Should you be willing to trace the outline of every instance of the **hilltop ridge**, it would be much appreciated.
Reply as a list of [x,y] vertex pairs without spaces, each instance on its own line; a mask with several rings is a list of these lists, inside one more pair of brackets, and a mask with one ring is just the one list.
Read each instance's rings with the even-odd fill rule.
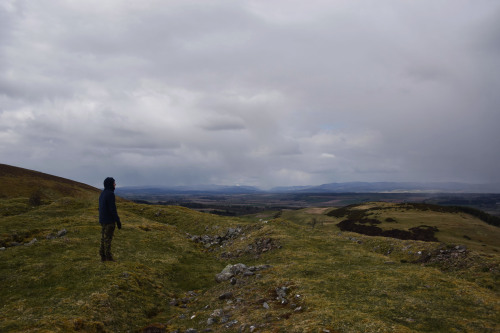
[[42,195],[48,198],[54,198],[66,196],[71,196],[94,195],[99,192],[99,189],[86,184],[60,177],[36,171],[13,166],[4,164],[0,164],[0,184],[3,184],[0,188],[0,198],[29,197],[35,191],[40,191]]

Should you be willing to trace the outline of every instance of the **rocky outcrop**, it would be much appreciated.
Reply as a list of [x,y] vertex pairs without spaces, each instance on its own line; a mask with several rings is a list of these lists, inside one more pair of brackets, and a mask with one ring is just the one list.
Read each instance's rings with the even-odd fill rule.
[[[235,228],[228,228],[224,234],[218,235],[194,235],[186,233],[187,238],[194,242],[202,244],[204,248],[210,251],[230,246],[233,242],[239,238],[239,240],[244,240],[248,238],[247,231],[240,227]],[[258,257],[262,254],[272,250],[281,248],[280,242],[277,239],[262,237],[261,238],[257,238],[251,243],[239,249],[233,251],[221,252],[221,259],[231,259],[240,257],[244,255],[253,255]]]
[[470,254],[466,246],[462,245],[452,246],[454,247],[443,248],[439,248],[429,252],[424,252],[420,251],[416,254],[420,257],[413,262],[428,265],[434,265],[438,266],[443,269],[447,270],[454,269],[461,269],[469,267],[478,264],[478,258],[472,258],[468,255]]
[[239,249],[235,251],[231,252],[223,252],[220,257],[224,259],[228,259],[237,258],[249,254],[258,257],[262,254],[268,252],[272,250],[281,248],[280,242],[278,240],[271,238],[257,238],[253,243],[249,244],[243,249]]
[[229,264],[219,273],[215,275],[215,281],[218,283],[229,280],[238,276],[251,276],[255,274],[255,272],[267,269],[271,267],[270,265],[266,265],[252,266],[248,267],[241,263],[233,265]]
[[190,240],[197,243],[201,243],[207,250],[214,247],[218,247],[226,245],[244,233],[243,228],[239,227],[234,228],[228,228],[224,235],[216,235],[212,236],[208,235],[192,235],[188,233],[186,235]]

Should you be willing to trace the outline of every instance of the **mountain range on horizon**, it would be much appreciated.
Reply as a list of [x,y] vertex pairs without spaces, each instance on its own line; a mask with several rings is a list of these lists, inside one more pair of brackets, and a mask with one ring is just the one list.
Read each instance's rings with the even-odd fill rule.
[[383,193],[387,192],[400,193],[413,192],[417,193],[421,192],[434,193],[500,193],[500,184],[495,183],[489,184],[472,184],[456,182],[341,182],[318,185],[302,186],[287,186],[275,187],[268,190],[264,190],[254,186],[250,186],[238,185],[234,186],[228,185],[202,185],[180,186],[129,186],[119,187],[117,191],[130,193],[135,192],[146,192],[152,194],[173,193],[171,194],[209,193],[232,194],[284,193]]
[[[116,192],[123,193],[173,194],[201,194],[205,193],[216,194],[252,194],[275,193],[391,193],[500,193],[500,183],[479,184],[475,184],[456,182],[335,182],[319,185],[297,186],[284,186],[274,187],[268,190],[262,189],[256,186],[238,185],[216,185],[214,184],[202,185],[168,186],[164,185],[148,186],[150,185],[128,186],[118,187]],[[36,171],[8,165],[4,164],[0,164],[0,176],[5,177],[14,176],[20,172],[31,177],[41,175],[46,178],[56,178],[64,180],[63,178]],[[91,187],[91,186],[81,183],[80,184],[84,186]],[[31,181],[25,178],[28,183]]]

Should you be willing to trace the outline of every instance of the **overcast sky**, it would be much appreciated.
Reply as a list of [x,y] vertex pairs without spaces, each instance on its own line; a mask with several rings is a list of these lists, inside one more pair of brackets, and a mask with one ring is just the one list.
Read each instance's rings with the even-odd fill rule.
[[253,185],[265,188],[281,185],[307,185],[351,181],[455,181],[477,183],[500,182],[500,0],[423,0],[419,1],[383,0],[255,0],[199,0],[132,0],[0,0],[0,162],[45,172],[101,187],[104,177],[114,176],[118,185],[187,185],[198,184]]

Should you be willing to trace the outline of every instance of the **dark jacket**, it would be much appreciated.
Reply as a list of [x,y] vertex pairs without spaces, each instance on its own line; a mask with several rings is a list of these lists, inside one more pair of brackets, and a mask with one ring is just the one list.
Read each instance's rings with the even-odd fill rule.
[[121,227],[121,223],[117,211],[115,200],[115,196],[113,187],[112,186],[106,186],[104,190],[101,193],[99,199],[99,223],[103,225],[108,224],[112,224],[117,223],[118,227]]

